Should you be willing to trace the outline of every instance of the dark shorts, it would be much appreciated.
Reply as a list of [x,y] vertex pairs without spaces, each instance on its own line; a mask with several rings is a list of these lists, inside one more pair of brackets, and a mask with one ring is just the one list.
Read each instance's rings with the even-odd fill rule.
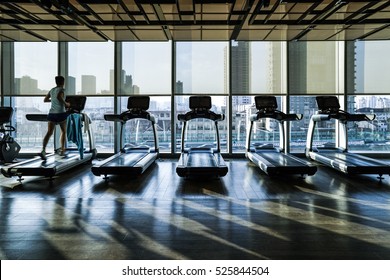
[[49,113],[47,117],[48,121],[50,121],[56,123],[60,123],[66,120],[68,116],[68,113],[64,112],[65,113]]

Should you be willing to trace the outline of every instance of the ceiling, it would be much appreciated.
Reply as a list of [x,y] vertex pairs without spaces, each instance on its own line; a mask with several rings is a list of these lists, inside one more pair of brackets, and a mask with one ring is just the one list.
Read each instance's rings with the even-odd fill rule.
[[144,0],[21,0],[12,1],[0,0],[0,41],[145,41],[180,40],[191,41],[206,40],[258,40],[262,41],[319,40],[390,40],[390,1],[334,0],[240,0],[236,1],[226,0],[162,0],[158,1]]

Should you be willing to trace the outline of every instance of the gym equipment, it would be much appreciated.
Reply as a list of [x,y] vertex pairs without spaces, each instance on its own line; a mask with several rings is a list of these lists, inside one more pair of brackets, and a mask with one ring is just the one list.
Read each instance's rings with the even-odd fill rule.
[[[305,151],[307,158],[324,164],[342,172],[348,174],[377,174],[379,175],[378,179],[383,179],[382,174],[390,174],[390,166],[385,163],[378,160],[357,154],[348,152],[348,145],[347,122],[363,121],[371,121],[375,119],[375,115],[357,114],[353,114],[340,110],[340,105],[336,96],[317,96],[316,99],[318,107],[318,112],[312,116],[309,125]],[[316,124],[320,122],[331,120],[331,119],[335,119],[340,125],[339,135],[340,139],[340,143],[339,147],[326,147],[322,148],[318,147],[313,148],[313,141]]]
[[[306,175],[313,175],[317,172],[317,167],[301,159],[290,154],[286,153],[285,142],[286,144],[284,124],[288,121],[294,121],[301,120],[303,116],[302,114],[287,114],[277,110],[277,101],[275,96],[255,96],[255,101],[257,112],[250,116],[250,126],[248,130],[246,149],[246,157],[258,166],[267,174],[270,176],[277,176],[287,174],[299,174],[303,177]],[[251,139],[254,123],[262,119],[268,119],[275,119],[278,123],[280,139],[279,137],[279,149],[268,145],[251,147]]]
[[[189,106],[191,110],[187,113],[178,115],[178,120],[183,122],[181,141],[181,155],[176,170],[177,174],[181,177],[191,178],[209,178],[222,177],[226,175],[228,171],[228,169],[223,158],[220,153],[220,139],[218,127],[218,121],[224,120],[224,114],[218,114],[210,110],[212,105],[210,96],[191,96],[189,100]],[[202,118],[214,121],[217,140],[217,148],[215,149],[207,147],[192,147],[185,150],[185,135],[188,122],[197,118]]]
[[[155,117],[147,111],[149,107],[150,99],[148,96],[132,96],[128,98],[127,111],[123,112],[119,115],[113,114],[104,115],[105,120],[110,121],[120,122],[121,126],[120,132],[121,150],[116,154],[92,166],[91,170],[93,174],[97,176],[104,175],[104,179],[108,179],[107,174],[118,175],[138,175],[143,173],[158,157],[159,152],[156,122]],[[152,126],[154,138],[154,149],[147,146],[122,145],[125,131],[125,126],[126,122],[134,119],[142,119],[150,121]],[[137,125],[137,133],[139,128]]]
[[0,163],[12,163],[19,153],[21,148],[20,146],[14,139],[10,134],[16,130],[12,125],[5,125],[11,122],[12,117],[13,113],[13,107],[0,107]]
[[[2,174],[7,177],[18,176],[18,181],[22,181],[22,176],[43,176],[52,178],[54,176],[79,165],[87,162],[91,162],[94,157],[95,159],[97,152],[95,146],[91,121],[87,114],[83,113],[86,102],[86,96],[67,96],[65,101],[70,103],[69,114],[78,114],[80,118],[82,127],[84,127],[83,132],[87,134],[89,145],[89,149],[84,149],[82,158],[80,155],[80,151],[76,149],[67,148],[66,156],[61,156],[56,153],[47,154],[47,159],[43,160],[38,156],[31,159],[4,167],[1,170]],[[47,114],[27,114],[26,118],[31,121],[40,121],[47,122]],[[54,151],[59,151],[58,142],[54,136]]]

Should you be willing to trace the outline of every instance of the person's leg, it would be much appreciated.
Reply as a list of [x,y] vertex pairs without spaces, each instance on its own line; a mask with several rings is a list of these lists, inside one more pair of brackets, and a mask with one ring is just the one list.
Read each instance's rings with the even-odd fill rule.
[[56,124],[50,121],[48,123],[48,130],[43,140],[43,145],[41,153],[39,154],[42,159],[45,160],[46,158],[46,147],[50,138],[52,135],[54,131],[55,125]]
[[60,123],[61,134],[60,136],[61,150],[61,155],[64,155],[65,153],[66,134],[67,122],[66,120]]

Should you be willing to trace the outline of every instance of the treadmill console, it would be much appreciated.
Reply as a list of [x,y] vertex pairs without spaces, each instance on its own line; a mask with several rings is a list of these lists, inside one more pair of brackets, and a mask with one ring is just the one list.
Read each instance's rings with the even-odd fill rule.
[[0,125],[11,122],[11,118],[13,113],[13,108],[11,107],[0,107]]
[[212,105],[211,98],[210,96],[191,96],[189,99],[189,106],[191,110],[207,110],[211,109]]
[[80,113],[83,109],[84,110],[86,102],[86,96],[81,96],[69,95],[71,96],[66,96],[66,97],[65,101],[70,103],[70,111],[76,112]]
[[337,97],[335,96],[317,96],[316,99],[319,110],[319,112],[324,113],[336,113],[339,111],[340,107],[340,105]]
[[138,110],[145,111],[149,109],[150,99],[150,97],[148,96],[130,96],[128,99],[127,109],[131,110],[133,109]]
[[278,107],[278,103],[275,96],[255,96],[256,109],[260,111],[264,111],[269,112],[275,111]]

